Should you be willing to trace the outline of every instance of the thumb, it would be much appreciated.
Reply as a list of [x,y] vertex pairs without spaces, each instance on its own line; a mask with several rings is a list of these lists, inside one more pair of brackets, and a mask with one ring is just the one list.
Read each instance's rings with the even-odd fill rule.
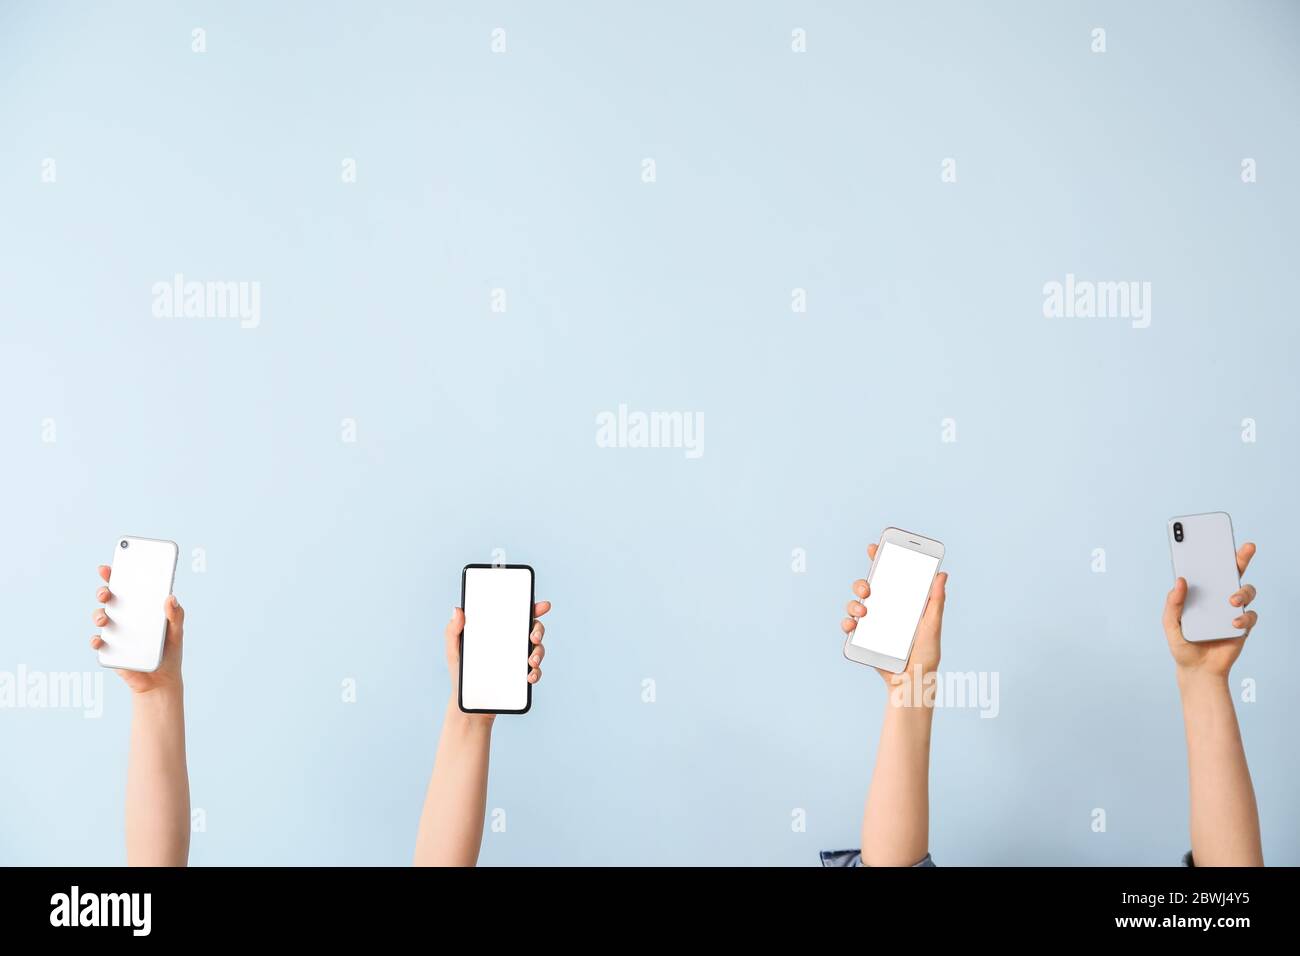
[[937,632],[941,626],[946,599],[946,584],[948,577],[947,572],[940,572],[935,577],[932,583],[926,608],[923,617],[924,622]]
[[167,639],[179,642],[182,638],[185,615],[184,609],[179,603],[175,595],[169,595],[165,600],[164,607],[167,624]]
[[1187,583],[1183,577],[1179,577],[1176,581],[1174,586],[1168,594],[1163,616],[1163,623],[1167,634],[1181,633],[1181,617],[1187,594]]
[[453,663],[459,661],[459,646],[460,638],[464,628],[464,611],[459,607],[453,609],[451,617],[445,629],[446,646],[448,658]]

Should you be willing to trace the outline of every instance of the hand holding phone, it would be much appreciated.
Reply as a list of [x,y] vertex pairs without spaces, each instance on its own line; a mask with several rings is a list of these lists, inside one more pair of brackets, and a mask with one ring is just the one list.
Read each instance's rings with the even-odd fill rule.
[[531,707],[531,687],[541,680],[545,626],[539,619],[552,608],[549,601],[534,602],[534,571],[528,566],[467,565],[462,572],[462,606],[454,609],[446,630],[447,661],[453,682],[453,695],[459,710],[472,717],[490,720],[498,713],[525,714]]
[[105,584],[96,591],[96,600],[104,606],[93,611],[92,619],[102,632],[90,639],[90,646],[98,652],[100,665],[117,669],[132,691],[142,693],[164,687],[179,687],[181,680],[181,649],[185,612],[171,593],[178,551],[173,542],[124,536],[117,541],[113,566],[99,566],[98,573]]
[[1174,517],[1167,525],[1176,581],[1167,596],[1163,622],[1169,647],[1177,665],[1184,671],[1226,676],[1244,646],[1244,641],[1259,618],[1255,611],[1246,609],[1256,596],[1256,588],[1240,581],[1256,552],[1256,546],[1248,541],[1236,550],[1229,515],[1220,513]]
[[868,578],[855,581],[851,587],[857,599],[849,601],[842,629],[846,635],[844,653],[848,659],[875,667],[887,683],[904,670],[920,674],[935,672],[940,661],[940,640],[948,574],[937,571],[944,552],[942,543],[890,527],[884,531],[880,542],[867,548],[872,565]]

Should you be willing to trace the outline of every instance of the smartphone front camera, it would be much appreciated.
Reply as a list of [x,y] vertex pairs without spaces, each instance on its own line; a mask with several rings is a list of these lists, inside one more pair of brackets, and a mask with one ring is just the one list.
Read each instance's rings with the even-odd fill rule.
[[1184,537],[1183,526],[1181,522],[1174,522],[1173,529],[1174,537],[1176,542],[1182,542]]
[[129,544],[128,540],[122,540],[120,543],[120,548],[124,549],[128,548]]

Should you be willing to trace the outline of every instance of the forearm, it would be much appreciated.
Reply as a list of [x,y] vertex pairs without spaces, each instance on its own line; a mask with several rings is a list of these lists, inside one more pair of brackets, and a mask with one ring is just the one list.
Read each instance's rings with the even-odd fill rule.
[[420,822],[414,861],[416,866],[472,866],[476,864],[481,844],[486,803],[492,721],[467,717],[453,702],[449,702]]
[[932,708],[923,705],[901,706],[891,698],[887,702],[876,762],[865,806],[862,835],[862,860],[867,866],[910,866],[923,859],[928,851],[928,779]]
[[126,837],[128,866],[183,866],[187,864],[190,835],[190,807],[185,745],[183,690],[178,686],[133,695],[133,711],[126,797]]
[[1188,751],[1191,838],[1193,859],[1197,866],[1263,865],[1259,823],[1255,797],[1226,675],[1206,675],[1191,672],[1179,674]]

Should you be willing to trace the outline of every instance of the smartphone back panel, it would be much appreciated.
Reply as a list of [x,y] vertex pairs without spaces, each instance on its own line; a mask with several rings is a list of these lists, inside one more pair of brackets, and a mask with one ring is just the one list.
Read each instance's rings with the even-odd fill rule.
[[464,712],[522,714],[530,710],[532,685],[528,683],[531,627],[533,622],[534,580],[533,568],[525,565],[468,565],[462,572],[462,605],[465,621],[461,642],[458,705]]
[[[1232,622],[1242,611],[1229,603],[1230,597],[1240,588],[1240,576],[1237,571],[1235,542],[1230,516],[1223,512],[1171,517],[1167,528],[1175,578],[1182,577],[1188,582],[1188,592],[1182,615],[1182,631],[1185,639],[1194,642],[1239,637],[1245,634],[1245,630],[1232,627]],[[1181,532],[1176,532],[1175,525],[1181,525]]]
[[108,587],[112,596],[105,609],[110,621],[99,634],[106,646],[99,650],[99,663],[104,666],[135,671],[150,672],[156,670],[161,661],[166,626],[165,601],[172,591],[179,547],[173,542],[122,535],[116,542]]

